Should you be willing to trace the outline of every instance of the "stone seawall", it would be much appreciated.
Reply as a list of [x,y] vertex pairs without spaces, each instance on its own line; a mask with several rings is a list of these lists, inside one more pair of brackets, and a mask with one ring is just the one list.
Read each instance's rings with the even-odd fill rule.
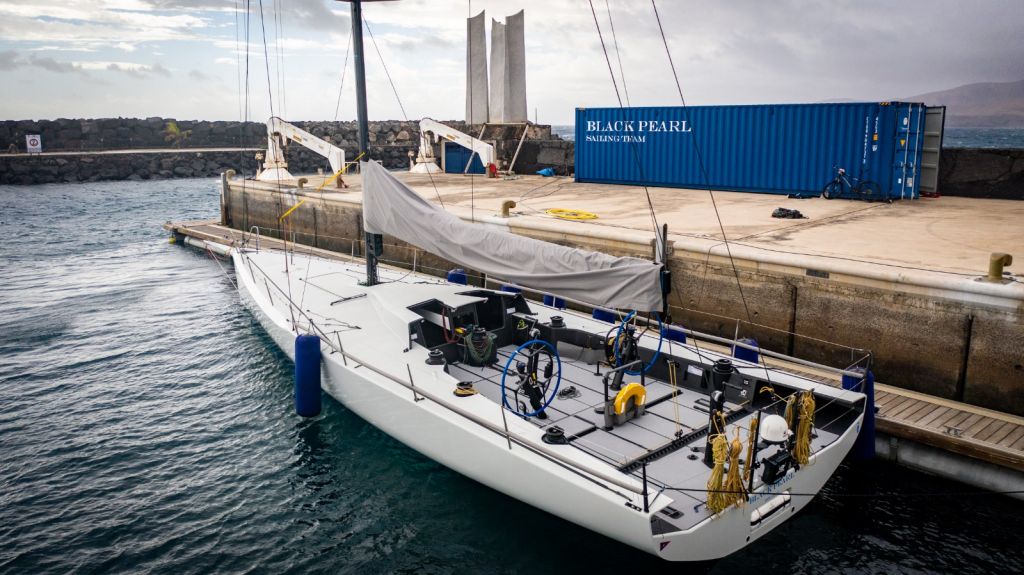
[[[253,174],[258,163],[254,156],[261,149],[233,150],[184,149],[177,150],[137,152],[123,151],[108,153],[57,153],[41,155],[0,155],[0,185],[7,184],[27,185],[37,184],[87,182],[117,180],[141,180],[198,177],[215,177],[229,169],[246,174]],[[371,146],[372,157],[379,159],[390,169],[408,166],[408,152],[416,148],[410,145]],[[307,150],[289,150],[289,167],[298,174],[316,172],[319,167],[329,171],[330,167],[325,159]]]
[[[20,152],[25,152],[25,134],[40,134],[44,152],[172,148],[244,148],[265,146],[266,125],[258,122],[204,121],[193,121],[154,117],[146,119],[116,118],[104,119],[13,120],[0,122],[0,152],[6,152],[12,144]],[[294,122],[297,126],[321,138],[327,137],[336,145],[348,151],[357,149],[357,126],[355,121],[330,122],[314,121],[310,122]],[[370,122],[370,143],[379,145],[416,143],[418,136],[418,123],[397,121]],[[458,129],[466,130],[464,122],[444,122]]]
[[[255,174],[258,164],[254,154],[265,148],[266,126],[260,123],[179,121],[166,118],[118,119],[79,119],[0,121],[0,184],[38,184],[42,183],[214,176],[229,168],[245,176]],[[517,173],[533,173],[542,168],[552,167],[561,174],[572,173],[573,144],[551,136],[550,126],[530,125],[526,140],[519,145],[520,128],[513,126],[488,127],[483,139],[496,142],[499,157],[511,159],[519,151],[515,167]],[[409,166],[409,153],[419,150],[419,122],[382,121],[369,123],[370,157],[382,161],[389,169]],[[351,122],[294,122],[297,126],[344,149],[349,160],[358,156],[357,125]],[[327,160],[294,143],[285,150],[290,169],[294,174],[314,173],[319,169],[330,170]],[[25,134],[41,134],[44,155],[25,155]],[[465,133],[479,135],[482,128],[459,121],[446,121],[445,124]],[[12,147],[16,153],[5,154]]]

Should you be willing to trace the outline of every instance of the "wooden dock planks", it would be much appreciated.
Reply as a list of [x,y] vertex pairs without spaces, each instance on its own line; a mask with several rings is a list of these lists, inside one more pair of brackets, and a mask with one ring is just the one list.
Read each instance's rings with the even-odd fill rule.
[[877,403],[877,429],[898,437],[915,440],[929,445],[1014,469],[1024,472],[1024,418],[1014,416],[884,385],[885,390]]

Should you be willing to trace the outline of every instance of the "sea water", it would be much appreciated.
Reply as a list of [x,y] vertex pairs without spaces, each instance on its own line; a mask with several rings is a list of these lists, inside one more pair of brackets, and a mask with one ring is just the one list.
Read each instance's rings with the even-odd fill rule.
[[0,187],[0,500],[0,572],[24,574],[129,572],[178,574],[222,572],[283,573],[631,573],[635,572],[788,573],[1021,573],[1024,569],[1020,530],[1024,504],[881,462],[844,464],[808,508],[748,548],[724,560],[691,567],[675,566],[562,520],[467,479],[403,446],[330,399],[316,419],[297,418],[292,401],[293,366],[239,303],[230,263],[191,248],[168,244],[163,221],[216,217],[219,206],[216,179]]

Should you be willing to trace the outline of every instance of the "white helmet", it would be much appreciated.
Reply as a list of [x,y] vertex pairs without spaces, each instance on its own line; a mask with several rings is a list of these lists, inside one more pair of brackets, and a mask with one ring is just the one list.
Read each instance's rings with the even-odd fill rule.
[[761,440],[771,444],[779,444],[784,442],[793,434],[786,421],[782,416],[772,414],[765,417],[759,426],[759,436]]

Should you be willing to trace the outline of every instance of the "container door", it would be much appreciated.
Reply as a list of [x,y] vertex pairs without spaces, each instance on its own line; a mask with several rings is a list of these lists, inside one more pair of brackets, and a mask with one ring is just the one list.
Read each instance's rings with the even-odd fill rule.
[[924,105],[918,104],[896,103],[896,132],[894,146],[892,183],[890,198],[895,199],[913,199],[918,197],[920,155],[922,143],[922,136]]
[[[464,147],[458,144],[450,142],[444,142],[444,171],[447,173],[453,173],[460,174],[464,173],[475,174],[484,174],[485,170],[479,155]],[[466,166],[470,159],[471,153],[473,158],[468,171],[466,171]]]
[[944,120],[946,108],[942,107],[927,107],[925,115],[920,167],[920,181],[919,185],[920,195],[926,197],[939,197],[938,180],[944,128]]

